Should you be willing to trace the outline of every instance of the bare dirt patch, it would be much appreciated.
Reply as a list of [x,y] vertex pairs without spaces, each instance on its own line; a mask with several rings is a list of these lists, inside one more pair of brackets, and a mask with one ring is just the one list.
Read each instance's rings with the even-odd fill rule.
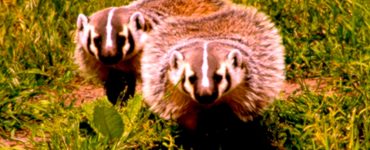
[[325,88],[328,86],[330,79],[323,79],[315,78],[311,78],[309,79],[304,79],[297,81],[299,82],[291,81],[286,81],[284,84],[283,90],[282,93],[282,98],[286,99],[290,97],[290,96],[302,94],[303,91],[307,89],[308,90],[316,92],[325,92],[328,94],[329,94],[333,93],[332,89],[329,90]]
[[[19,130],[15,132],[13,137],[7,138],[1,138],[0,136],[0,148],[4,148],[19,149],[34,149],[34,148],[30,146],[32,145],[30,141],[31,131],[24,129],[23,130]],[[33,138],[34,141],[42,141],[42,138]]]
[[93,101],[95,99],[105,96],[105,92],[103,88],[104,87],[92,85],[81,85],[79,88],[75,89],[72,93],[68,94],[66,94],[64,99],[65,99],[66,104],[69,105],[72,101],[74,104],[74,106],[80,106],[84,103]]

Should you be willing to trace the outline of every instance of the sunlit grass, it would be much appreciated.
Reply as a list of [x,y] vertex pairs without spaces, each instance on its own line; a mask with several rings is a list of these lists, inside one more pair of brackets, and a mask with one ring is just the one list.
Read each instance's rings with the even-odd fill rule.
[[[159,119],[151,119],[148,111],[131,109],[135,102],[140,101],[140,95],[130,101],[129,107],[117,109],[125,122],[125,132],[120,140],[112,142],[101,136],[93,130],[88,131],[81,127],[81,123],[89,124],[91,120],[91,112],[94,105],[108,105],[106,98],[97,98],[94,102],[77,107],[65,103],[65,95],[78,87],[81,82],[72,59],[74,48],[73,39],[76,19],[79,13],[89,14],[105,7],[128,4],[128,1],[100,1],[24,0],[17,1],[12,0],[0,2],[0,123],[0,137],[10,140],[17,141],[17,131],[29,131],[28,141],[18,144],[45,149],[101,149],[112,148],[116,149],[153,147],[158,145],[173,147],[174,138],[170,134],[175,127],[169,123]],[[270,15],[282,34],[286,51],[287,79],[298,83],[307,78],[322,79],[325,86],[318,86],[320,90],[313,90],[301,83],[302,91],[275,102],[265,113],[263,123],[267,125],[272,136],[274,145],[291,149],[370,149],[370,143],[370,91],[370,3],[364,0],[350,1],[328,0],[285,0],[281,1],[269,0],[233,0],[236,2],[254,6]]]

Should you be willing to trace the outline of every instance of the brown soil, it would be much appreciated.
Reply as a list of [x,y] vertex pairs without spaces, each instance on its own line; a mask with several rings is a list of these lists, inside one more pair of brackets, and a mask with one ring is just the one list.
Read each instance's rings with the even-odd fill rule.
[[79,106],[84,103],[90,102],[97,98],[105,96],[105,92],[103,88],[104,87],[99,86],[87,85],[81,85],[79,88],[75,89],[72,93],[68,94],[65,95],[66,104],[68,105],[72,102],[74,102],[74,105],[78,107]]
[[286,81],[284,84],[284,85],[281,97],[283,99],[288,99],[289,97],[301,94],[306,89],[316,92],[324,92],[327,94],[332,94],[334,89],[326,89],[326,88],[329,83],[331,79],[326,79],[310,78],[312,79],[307,79],[299,80],[298,82],[290,81]]
[[[8,139],[2,138],[0,136],[0,149],[8,147],[8,148],[15,149],[34,149],[36,148],[31,147],[30,139],[31,131],[25,129],[23,130],[19,130],[15,132],[14,137]],[[34,138],[33,140],[39,142],[37,141],[42,141],[42,138]]]

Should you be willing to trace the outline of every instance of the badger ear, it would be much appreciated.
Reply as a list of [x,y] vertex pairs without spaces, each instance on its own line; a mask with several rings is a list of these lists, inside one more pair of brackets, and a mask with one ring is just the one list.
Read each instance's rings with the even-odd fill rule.
[[80,31],[84,29],[88,23],[88,18],[83,14],[79,14],[78,18],[77,19],[77,29]]
[[170,67],[174,69],[178,69],[179,67],[179,66],[183,60],[184,59],[183,55],[179,52],[177,51],[175,51],[171,53],[170,56],[170,61],[169,59],[170,63]]
[[236,67],[240,67],[242,64],[242,55],[240,51],[238,50],[231,50],[227,56],[227,58],[234,68]]
[[142,13],[138,12],[133,13],[130,17],[129,23],[130,27],[131,27],[136,30],[144,30],[147,23]]

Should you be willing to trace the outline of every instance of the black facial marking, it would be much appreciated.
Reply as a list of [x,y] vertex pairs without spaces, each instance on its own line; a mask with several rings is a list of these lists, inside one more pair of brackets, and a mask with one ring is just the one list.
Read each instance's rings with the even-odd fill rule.
[[176,57],[174,57],[173,63],[173,67],[174,69],[178,69],[178,62],[177,64],[178,58]]
[[124,36],[122,36],[118,34],[117,37],[117,42],[116,40],[117,44],[117,51],[118,51],[122,50],[124,46],[126,41],[126,37]]
[[128,30],[128,34],[127,37],[128,35],[129,48],[126,54],[127,55],[133,52],[135,48],[135,43],[134,39],[130,30]]
[[219,84],[221,81],[223,77],[221,77],[223,76],[215,73],[213,77],[213,79],[215,83],[215,84]]
[[191,84],[194,84],[197,79],[198,78],[194,75],[191,75],[188,79]]
[[91,50],[90,46],[91,42],[91,31],[89,31],[87,39],[87,48],[90,54],[94,56],[94,54]]
[[[210,104],[214,102],[218,97],[218,91],[216,87],[212,92],[213,93],[202,94],[198,92],[195,92],[194,97],[195,95],[196,100],[201,104]],[[193,91],[197,91],[196,89]]]
[[186,94],[190,94],[189,91],[188,92],[185,88],[186,77],[185,79],[184,75],[183,73],[183,78],[181,80],[181,85],[183,90]]
[[99,52],[101,52],[102,48],[102,40],[101,36],[98,36],[93,39],[94,41],[94,43]]
[[238,60],[236,56],[234,56],[233,59],[233,66],[236,68],[238,65]]
[[139,30],[143,28],[141,24],[140,23],[139,17],[138,16],[135,20],[136,24],[136,29]]
[[227,86],[224,91],[225,92],[227,92],[231,87],[231,78],[230,74],[228,70],[226,70],[226,76]]

